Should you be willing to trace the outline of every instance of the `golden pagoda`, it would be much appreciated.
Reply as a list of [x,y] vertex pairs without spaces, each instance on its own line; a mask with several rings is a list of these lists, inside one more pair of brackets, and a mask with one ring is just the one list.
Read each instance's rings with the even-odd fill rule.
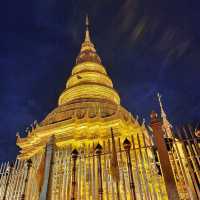
[[120,104],[120,98],[100,58],[90,37],[88,18],[86,16],[86,26],[85,37],[70,76],[66,83],[66,87],[59,97],[57,107],[47,115],[45,119],[39,123],[34,123],[31,129],[25,138],[21,138],[17,133],[17,144],[20,148],[20,153],[17,160],[14,164],[5,163],[0,166],[0,199],[7,200],[16,200],[20,199],[33,200],[104,200],[128,200],[145,199],[160,200],[191,199],[188,197],[195,197],[195,187],[187,192],[181,190],[181,195],[176,186],[177,182],[173,169],[170,165],[179,162],[173,159],[172,152],[168,153],[162,142],[162,138],[160,137],[163,133],[160,122],[154,112],[151,116],[152,127],[156,139],[161,139],[157,151],[149,130],[146,128],[145,123],[140,124],[137,119]]
[[[65,147],[68,145],[78,146],[84,143],[85,144],[110,138],[110,132],[111,126],[114,131],[116,136],[121,136],[125,137],[130,135],[130,133],[140,133],[142,128],[132,115],[124,108],[120,104],[120,98],[117,92],[113,87],[112,81],[108,75],[105,68],[102,64],[101,60],[96,51],[95,47],[90,38],[88,17],[86,19],[86,29],[84,42],[82,43],[80,52],[76,59],[76,63],[72,70],[71,75],[67,81],[65,90],[61,94],[58,100],[58,107],[53,110],[30,134],[25,138],[18,137],[17,144],[21,149],[19,159],[27,159],[33,156],[43,149],[51,136],[54,136],[56,141],[56,146],[61,147]],[[143,129],[144,133],[146,134],[145,129]]]

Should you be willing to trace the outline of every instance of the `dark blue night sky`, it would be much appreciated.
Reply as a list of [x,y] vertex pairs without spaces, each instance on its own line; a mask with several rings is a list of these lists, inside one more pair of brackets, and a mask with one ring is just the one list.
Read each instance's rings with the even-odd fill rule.
[[40,122],[57,104],[57,99],[64,87],[80,48],[80,44],[83,39],[85,14],[88,13],[90,18],[92,39],[96,45],[97,50],[113,80],[115,88],[119,91],[123,105],[136,115],[148,119],[151,110],[159,110],[156,94],[158,90],[163,96],[163,102],[171,123],[175,125],[198,122],[200,118],[200,92],[199,88],[200,80],[200,0],[175,0],[171,1],[163,0],[80,0],[15,0],[1,1],[0,12],[0,64],[1,68],[0,81],[0,161],[15,159],[17,152],[15,141],[16,132],[20,130],[21,136],[25,135],[24,130],[36,119]]

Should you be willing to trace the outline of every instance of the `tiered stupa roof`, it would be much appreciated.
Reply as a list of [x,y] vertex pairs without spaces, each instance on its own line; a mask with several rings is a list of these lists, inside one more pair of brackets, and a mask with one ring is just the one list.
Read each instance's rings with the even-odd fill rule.
[[86,20],[86,27],[85,38],[81,46],[80,52],[76,60],[76,63],[72,70],[71,75],[67,81],[65,89],[60,96],[58,102],[58,107],[48,114],[46,118],[25,138],[18,137],[17,144],[21,149],[21,154],[18,158],[26,158],[30,157],[42,149],[45,145],[50,137],[54,135],[56,139],[56,143],[58,146],[73,145],[77,145],[83,142],[89,142],[94,139],[99,140],[110,137],[110,131],[111,126],[115,130],[115,134],[119,136],[121,135],[125,136],[137,131],[141,128],[138,123],[129,112],[120,105],[120,98],[117,92],[113,89],[113,85],[112,81],[108,75],[105,68],[102,64],[101,60],[96,51],[95,47],[90,38],[88,17]]

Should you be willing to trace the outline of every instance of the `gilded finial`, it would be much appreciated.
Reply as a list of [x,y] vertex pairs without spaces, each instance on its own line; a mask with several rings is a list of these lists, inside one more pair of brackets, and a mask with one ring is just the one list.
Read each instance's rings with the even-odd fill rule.
[[161,116],[162,118],[166,118],[166,114],[163,107],[162,100],[161,102],[162,95],[159,94],[161,93],[157,93],[157,95],[160,107],[161,111]]
[[164,119],[168,118],[167,117],[166,113],[165,113],[161,99],[162,97],[163,96],[159,94],[161,93],[157,93],[157,95],[160,107],[161,113],[161,117]]
[[88,13],[86,16],[86,27],[90,26],[89,25],[89,22]]
[[21,139],[20,134],[18,131],[16,134],[16,141],[19,142],[20,142]]
[[99,56],[97,55],[95,47],[91,40],[90,36],[90,32],[89,28],[90,26],[88,15],[86,15],[85,20],[85,37],[83,43],[82,41],[80,52],[78,56],[77,55],[76,64],[77,64],[88,61],[91,61],[97,63],[101,63],[101,60]]
[[160,100],[161,98],[161,96],[159,92],[157,94],[158,99]]
[[[160,105],[161,111],[162,112],[163,112],[163,107],[161,99],[163,97],[159,94],[161,93],[157,93],[158,100]],[[161,114],[162,114],[163,113],[161,113]]]
[[157,95],[160,107],[161,112],[161,116],[163,125],[163,128],[169,138],[170,137],[172,136],[172,132],[171,130],[172,126],[169,121],[168,122],[167,116],[164,110],[163,105],[161,100],[162,96],[162,95],[159,94],[161,93],[157,93]]
[[85,23],[86,27],[85,38],[85,42],[91,42],[90,38],[89,27],[89,20],[88,15],[86,15],[86,19]]
[[36,121],[35,119],[33,123],[35,128],[38,128],[39,126],[38,121],[37,123],[37,119]]
[[19,131],[18,133],[17,131],[16,136],[17,138],[21,138],[20,135]]

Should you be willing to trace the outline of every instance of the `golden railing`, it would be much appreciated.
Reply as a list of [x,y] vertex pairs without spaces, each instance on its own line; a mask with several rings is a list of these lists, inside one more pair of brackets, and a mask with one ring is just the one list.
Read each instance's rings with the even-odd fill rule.
[[170,159],[171,166],[173,170],[173,172],[178,190],[180,199],[200,199],[200,142],[199,138],[195,137],[194,132],[190,126],[186,126],[188,127],[177,128],[175,134],[176,132],[176,138],[174,134],[173,133],[172,138],[170,138],[166,139],[166,145],[168,146],[169,150],[168,152]]
[[[109,139],[100,143],[86,144],[79,148],[73,150],[69,147],[68,149],[59,149],[55,150],[52,172],[51,198],[56,200],[65,199],[84,199],[82,200],[96,199],[167,199],[165,187],[162,175],[159,172],[159,161],[155,161],[154,154],[154,147],[151,145],[147,145],[144,139],[144,135],[137,135],[135,139],[133,136],[125,140],[125,143],[121,142],[120,138],[115,139],[116,147],[116,159],[113,152],[113,143],[112,139]],[[126,142],[128,142],[131,147],[127,147]]]
[[152,131],[149,131],[149,138],[142,132],[133,134],[126,138],[119,137],[114,137],[114,132],[107,140],[93,141],[75,147],[73,145],[60,148],[56,146],[54,136],[48,144],[45,151],[39,153],[30,160],[26,161],[21,161],[17,160],[14,164],[5,163],[0,166],[0,200],[20,200],[24,199],[29,200],[76,200],[104,200],[163,200],[167,199],[174,200],[178,199],[183,200],[193,200],[200,199],[200,146],[199,139],[194,134],[194,130],[189,126],[175,129],[171,137],[167,136],[158,117],[154,114],[151,119],[151,123]]
[[10,162],[5,163],[0,166],[0,199],[3,200],[21,200],[26,199],[37,200],[39,197],[39,193],[37,181],[35,172],[33,168],[32,161],[30,160],[26,161],[22,161],[16,160],[15,163],[8,163]]

